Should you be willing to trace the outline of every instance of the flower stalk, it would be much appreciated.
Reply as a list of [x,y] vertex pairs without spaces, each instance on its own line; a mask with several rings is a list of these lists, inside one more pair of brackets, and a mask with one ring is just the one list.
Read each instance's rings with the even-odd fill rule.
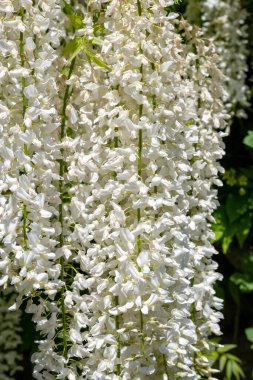
[[[121,338],[120,333],[117,332],[116,339],[117,339],[117,359],[120,360],[121,358]],[[114,148],[118,148],[119,146],[118,129],[116,126],[115,130],[114,143]],[[115,326],[117,331],[120,329],[120,317],[121,316],[117,315],[115,317]],[[121,365],[122,364],[118,363],[116,365],[116,372],[117,376],[120,376],[121,372]],[[115,296],[115,305],[118,306],[119,306],[119,297],[117,296]],[[116,177],[116,173],[114,171],[114,177]]]
[[[138,178],[141,182],[142,180],[142,160],[143,140],[143,133],[142,129],[139,129],[138,134]],[[139,313],[140,315],[140,322],[141,344],[141,351],[144,357],[146,357],[145,346],[144,324],[144,317],[142,312],[140,309]],[[138,235],[137,240],[137,252],[138,256],[140,255],[142,248],[142,244],[141,235]],[[142,9],[141,0],[137,0],[137,4],[138,14],[140,17],[142,14]],[[137,210],[137,219],[138,225],[141,221],[141,210],[139,207]],[[139,109],[139,118],[140,120],[143,114],[143,104],[140,104]],[[143,65],[141,65],[140,69],[140,73],[143,78]]]

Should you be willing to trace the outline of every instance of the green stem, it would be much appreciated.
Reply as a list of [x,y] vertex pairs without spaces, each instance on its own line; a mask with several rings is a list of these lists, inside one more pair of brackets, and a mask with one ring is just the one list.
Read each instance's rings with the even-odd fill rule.
[[142,14],[142,9],[141,0],[137,0],[138,15],[141,16]]
[[[141,182],[142,180],[142,160],[143,138],[143,132],[141,128],[138,133],[138,160],[137,162],[138,178]],[[144,325],[144,317],[142,312],[141,310],[139,311],[140,315],[140,321],[141,343],[141,351],[144,357],[146,357],[145,346]],[[138,257],[141,252],[142,246],[142,242],[140,234],[137,238],[137,249]],[[140,17],[142,14],[142,9],[141,0],[137,0],[137,4],[138,14]],[[137,210],[137,222],[140,223],[141,219],[141,210],[139,207]],[[139,118],[141,118],[143,113],[143,107],[142,103],[139,107]],[[143,65],[141,65],[140,70],[141,76],[143,73]],[[137,269],[140,270],[140,268]]]
[[140,324],[141,340],[141,350],[144,357],[146,357],[145,347],[145,343],[144,328],[144,317],[142,312],[140,309]]
[[[117,148],[119,146],[119,142],[118,137],[117,135],[114,137],[114,147]],[[117,134],[118,130],[118,127],[115,128],[115,133]]]
[[[117,341],[117,359],[120,360],[121,356],[121,338],[119,333],[118,332],[116,337]],[[120,328],[120,316],[118,315],[116,316],[115,317],[115,324],[116,330],[119,330]],[[117,376],[120,376],[121,370],[121,365],[119,362],[116,366],[116,372]],[[115,303],[117,307],[119,304],[119,299],[117,295],[115,298]]]
[[[59,239],[59,246],[63,247],[64,243],[63,222],[63,192],[64,178],[63,180],[64,175],[65,165],[63,158],[61,158],[59,162],[60,167],[59,168],[59,176],[60,174],[59,185],[60,200],[59,211],[59,222],[61,226],[61,233]],[[70,85],[67,85],[66,88],[63,100],[63,104],[61,116],[60,135],[60,141],[62,141],[65,136],[66,131],[65,131],[67,115],[66,117],[66,109],[68,104],[70,93]],[[61,310],[62,314],[63,336],[63,355],[66,359],[67,355],[67,328],[66,313],[64,301],[64,286],[61,289]],[[64,258],[65,257],[60,257],[61,273],[61,282],[65,283]],[[70,79],[74,69],[75,63],[75,57],[71,62],[71,63],[67,79]],[[64,152],[63,148],[61,148],[61,157],[63,156]]]
[[[69,83],[66,87],[65,93],[64,95],[62,111],[61,116],[61,132],[60,136],[61,140],[64,138],[65,134],[66,116],[66,110],[68,103],[70,91],[70,87]],[[70,79],[74,69],[75,65],[76,58],[74,58],[71,62],[71,63],[67,78],[68,80]]]
[[138,176],[141,181],[142,171],[142,149],[143,139],[143,135],[142,130],[139,130],[138,137],[138,146],[139,144],[138,151]]
[[[120,360],[121,356],[121,340],[120,333],[117,332],[116,338],[117,340],[117,359]],[[116,316],[115,317],[115,324],[116,330],[119,330],[120,328],[120,316],[118,315]],[[121,365],[119,362],[116,366],[116,372],[117,376],[120,376],[121,370]],[[117,135],[115,135],[114,138],[114,148],[117,148],[119,145],[119,140]],[[115,303],[117,307],[119,304],[119,298],[117,295],[115,298]],[[115,129],[115,133],[117,134],[118,130],[117,126]],[[116,172],[114,172],[114,177],[116,177]]]
[[[142,180],[142,146],[143,142],[142,137],[142,130],[139,130],[139,134],[138,145],[139,146],[138,153],[138,174],[139,180]],[[142,341],[141,342],[141,349],[144,356],[146,356],[145,350],[145,346],[144,327],[144,319],[142,311],[140,309],[140,319],[141,337]],[[141,252],[142,246],[142,242],[141,237],[142,236],[138,235],[137,240],[137,251],[138,257]],[[141,210],[139,207],[137,210],[137,222],[140,223],[141,219]],[[142,110],[140,113],[142,114]]]
[[[62,316],[63,334],[63,348],[62,355],[65,357],[63,358],[67,358],[67,329],[66,314],[64,300],[64,289],[62,286],[61,291],[61,308]],[[61,270],[61,280],[64,281],[64,270]],[[60,263],[62,267],[60,268],[63,268],[63,262],[61,257]]]
[[[27,207],[24,203],[23,206],[23,226],[22,224],[23,233],[24,249],[27,250],[28,248],[27,227]],[[26,110],[28,106],[27,98],[26,98],[24,90],[25,90],[26,84],[26,80],[23,76],[22,79],[22,112],[23,120],[24,120]],[[20,56],[20,62],[22,67],[24,68],[25,66],[24,42],[24,33],[20,31],[20,44],[19,48]],[[21,7],[20,11],[20,15],[22,22],[24,19],[24,13],[25,15],[24,7]],[[27,144],[24,144],[24,154],[27,155],[28,151]],[[24,133],[26,130],[26,126],[24,122],[23,122],[22,127]]]
[[[142,160],[143,140],[143,133],[142,129],[140,129],[138,135],[138,164],[137,162],[138,168],[138,178],[141,182],[142,180]],[[146,358],[145,347],[144,324],[144,317],[142,312],[140,309],[140,322],[141,342],[141,350],[144,356]],[[142,236],[138,235],[137,240],[137,249],[138,257],[141,252],[142,246],[142,242],[141,237]],[[141,210],[139,207],[137,210],[137,222],[140,223],[141,219]],[[143,105],[139,105],[139,118],[141,118],[143,113]],[[141,65],[140,71],[142,75],[143,72],[143,67]],[[139,8],[138,6],[138,10],[139,12]]]
[[25,204],[23,204],[23,222],[22,226],[23,232],[24,248],[26,250],[28,250],[28,246],[27,229],[27,208]]
[[[156,95],[153,95],[153,111],[157,106],[157,100]],[[156,186],[154,186],[154,192],[156,195],[158,191],[158,187]],[[152,70],[155,70],[155,64],[152,62],[151,64]],[[158,218],[158,212],[156,212],[155,215],[155,220],[159,219]]]

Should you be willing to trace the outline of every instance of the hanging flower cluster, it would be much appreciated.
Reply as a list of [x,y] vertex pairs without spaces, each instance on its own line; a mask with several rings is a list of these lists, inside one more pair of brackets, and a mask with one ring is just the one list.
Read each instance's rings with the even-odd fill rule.
[[21,313],[20,309],[10,313],[8,309],[12,306],[15,301],[15,296],[12,288],[10,286],[7,290],[1,291],[0,298],[0,353],[1,351],[0,360],[0,380],[13,380],[16,378],[14,376],[17,371],[22,371],[22,367],[20,364],[22,357],[17,351],[22,341],[21,342],[21,335],[20,337],[21,329],[20,325]]
[[240,117],[246,117],[244,109],[248,107],[249,90],[246,81],[248,68],[247,61],[248,51],[247,47],[248,41],[248,34],[246,22],[247,16],[246,10],[242,8],[240,0],[189,0],[188,11],[188,15],[191,19],[191,12],[195,14],[199,12],[205,36],[212,39],[215,45],[217,53],[220,56],[219,67],[227,77],[226,84],[228,95],[226,102],[228,110]]
[[224,95],[222,84],[223,78],[215,63],[217,59],[213,47],[204,45],[200,32],[183,21],[178,21],[178,15],[169,10],[174,0],[90,0],[87,4],[57,0],[7,0],[0,4],[1,36],[0,44],[1,64],[0,138],[1,244],[0,253],[1,285],[13,284],[19,295],[13,310],[28,298],[26,310],[32,317],[41,336],[37,352],[33,356],[35,378],[40,380],[69,379],[115,380],[162,379],[213,379],[207,354],[212,349],[209,334],[220,334],[219,325],[221,302],[215,295],[213,284],[221,276],[216,273],[217,265],[211,258],[215,251],[211,244],[213,237],[210,225],[217,203],[215,186],[221,184],[217,177],[222,169],[217,161],[223,156],[222,136],[226,117],[221,99]]
[[[18,294],[17,307],[24,296],[36,296],[35,300],[38,304],[34,318],[38,329],[47,334],[45,319],[49,309],[57,310],[57,306],[43,298],[53,297],[62,286],[60,278],[61,266],[57,259],[56,249],[61,231],[59,219],[59,210],[60,198],[58,184],[60,176],[59,169],[59,160],[61,156],[59,140],[60,110],[62,101],[59,97],[57,79],[60,75],[56,65],[59,57],[57,50],[65,33],[63,2],[56,0],[35,1],[27,0],[1,1],[0,10],[0,62],[1,99],[0,104],[0,205],[1,269],[3,273],[0,284],[6,286],[8,279],[15,287]],[[39,292],[42,288],[43,292],[41,299]],[[44,315],[40,318],[36,318],[39,313]]]

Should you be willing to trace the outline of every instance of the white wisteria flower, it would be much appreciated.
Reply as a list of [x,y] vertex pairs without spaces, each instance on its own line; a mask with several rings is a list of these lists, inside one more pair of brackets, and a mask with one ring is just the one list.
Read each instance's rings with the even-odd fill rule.
[[248,15],[246,9],[243,8],[240,0],[201,0],[197,2],[194,0],[189,0],[188,11],[188,16],[190,19],[199,12],[203,29],[204,35],[212,40],[220,57],[218,65],[226,77],[226,88],[228,95],[225,102],[230,114],[234,114],[240,117],[246,117],[245,109],[249,107],[249,89],[246,82],[248,67],[248,32],[246,22]]
[[220,334],[219,325],[221,302],[215,295],[213,284],[220,276],[211,255],[216,253],[211,244],[214,235],[211,230],[212,214],[217,205],[218,174],[222,171],[219,161],[224,152],[222,140],[227,116],[221,99],[226,95],[222,85],[224,79],[216,64],[217,58],[214,47],[203,42],[201,33],[168,9],[175,1],[136,0],[90,0],[86,4],[76,1],[49,0],[21,1],[16,0],[8,12],[1,9],[1,43],[0,164],[0,225],[1,247],[0,251],[1,285],[13,284],[19,295],[12,309],[17,308],[26,298],[26,311],[31,314],[41,337],[38,343],[38,351],[33,356],[35,378],[41,380],[61,379],[82,380],[202,379],[207,373],[211,380],[210,362],[205,359],[212,347],[208,337],[212,334]]

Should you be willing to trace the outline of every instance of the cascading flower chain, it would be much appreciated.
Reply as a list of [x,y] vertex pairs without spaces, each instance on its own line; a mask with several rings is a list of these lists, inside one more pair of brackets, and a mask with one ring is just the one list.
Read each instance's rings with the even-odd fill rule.
[[210,334],[220,334],[219,325],[221,302],[215,295],[213,285],[220,276],[212,256],[216,252],[211,243],[213,236],[211,228],[212,214],[217,205],[218,174],[223,170],[218,161],[224,153],[222,139],[227,118],[221,100],[224,96],[223,77],[216,65],[217,58],[213,46],[204,43],[200,32],[170,10],[174,0],[90,0],[86,2],[55,0],[6,0],[4,7],[0,5],[1,100],[0,105],[0,188],[1,242],[0,251],[1,285],[5,287],[12,283],[18,294],[14,309],[24,302],[41,336],[37,352],[32,356],[35,379],[139,380],[149,378],[160,380],[214,379],[208,355],[212,349]]
[[194,20],[202,24],[204,36],[213,40],[217,52],[220,57],[218,64],[219,67],[226,76],[226,87],[227,95],[224,100],[229,113],[238,117],[246,117],[245,109],[249,108],[249,89],[246,81],[248,69],[248,39],[249,39],[246,21],[248,16],[246,9],[243,8],[240,0],[189,0],[187,15],[190,20],[198,14],[200,20]]

